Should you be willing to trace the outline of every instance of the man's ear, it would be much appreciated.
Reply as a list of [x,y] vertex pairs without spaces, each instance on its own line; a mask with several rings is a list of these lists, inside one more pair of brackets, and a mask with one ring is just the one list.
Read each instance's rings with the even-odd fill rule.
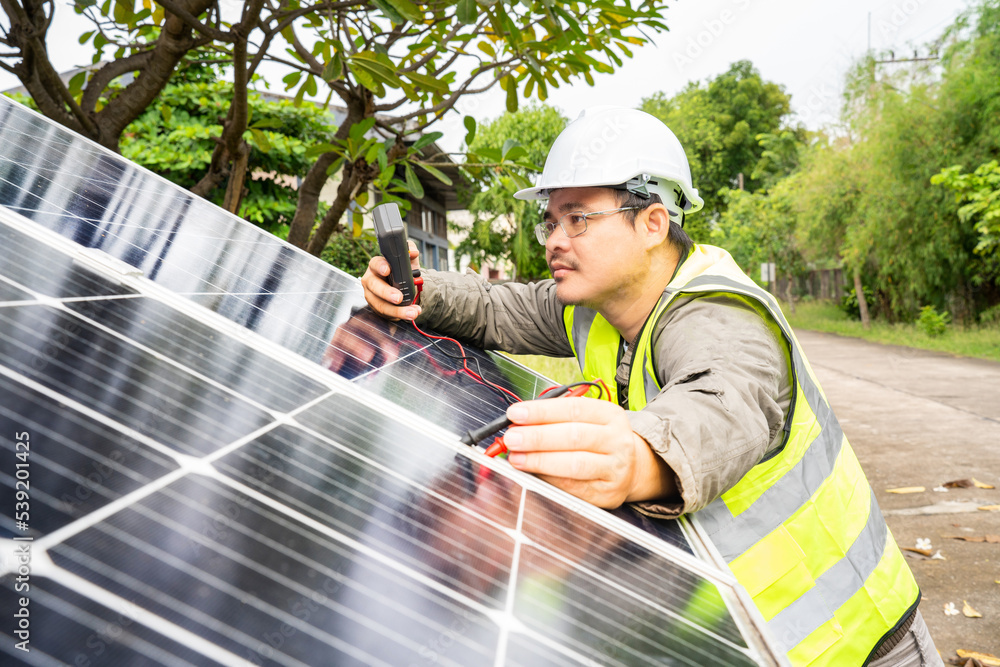
[[640,212],[639,221],[645,224],[646,239],[650,248],[659,246],[666,242],[669,235],[670,222],[669,213],[663,204],[654,204]]

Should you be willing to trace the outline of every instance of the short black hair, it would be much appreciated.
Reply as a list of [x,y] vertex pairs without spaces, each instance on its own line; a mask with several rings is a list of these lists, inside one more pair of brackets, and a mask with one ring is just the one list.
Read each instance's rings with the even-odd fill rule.
[[[613,190],[618,207],[635,207],[635,210],[626,211],[622,214],[633,226],[639,212],[654,204],[663,203],[662,199],[658,194],[652,193],[646,198],[626,190],[618,190]],[[668,236],[668,243],[678,251],[681,260],[685,259],[692,249],[694,242],[678,223],[671,218]]]

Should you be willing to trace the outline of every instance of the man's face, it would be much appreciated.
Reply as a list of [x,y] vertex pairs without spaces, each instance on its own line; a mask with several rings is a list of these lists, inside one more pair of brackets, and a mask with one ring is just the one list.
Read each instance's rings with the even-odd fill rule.
[[[546,245],[546,260],[557,285],[557,296],[565,305],[583,305],[597,309],[610,300],[627,297],[643,273],[646,261],[641,247],[640,236],[624,216],[627,212],[588,217],[586,233],[569,239],[562,229],[557,227],[548,239]],[[568,213],[580,211],[586,213],[616,209],[619,205],[611,190],[604,188],[568,188],[554,191],[549,198],[545,213],[545,220],[555,222]]]

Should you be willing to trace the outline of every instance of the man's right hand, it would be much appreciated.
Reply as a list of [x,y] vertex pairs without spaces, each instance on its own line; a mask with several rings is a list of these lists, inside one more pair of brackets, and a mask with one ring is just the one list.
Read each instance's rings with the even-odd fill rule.
[[[393,320],[403,319],[410,320],[416,319],[420,312],[420,306],[416,304],[405,306],[398,306],[403,297],[402,293],[391,284],[389,263],[383,256],[375,256],[370,261],[369,266],[361,280],[366,300],[372,309],[384,317]],[[414,242],[409,240],[409,254],[412,269],[419,269],[419,253]]]

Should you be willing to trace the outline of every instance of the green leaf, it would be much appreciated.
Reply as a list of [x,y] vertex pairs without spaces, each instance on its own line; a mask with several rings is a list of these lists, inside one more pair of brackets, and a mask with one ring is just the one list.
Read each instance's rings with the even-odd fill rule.
[[417,73],[409,72],[402,75],[404,76],[423,88],[432,91],[447,92],[448,86],[440,79],[430,76]]
[[68,83],[68,89],[70,94],[75,97],[82,89],[86,79],[87,71],[81,71],[72,77]]
[[134,13],[134,0],[115,0],[114,4],[113,15],[115,22],[125,24],[129,22]]
[[324,81],[331,82],[340,79],[343,73],[343,59],[339,51],[336,51],[331,60],[323,67],[322,77]]
[[93,36],[96,31],[89,31],[82,34],[79,39],[79,44],[84,44]]
[[172,116],[172,111],[171,107],[167,104],[161,104],[159,108],[161,115],[163,119],[164,123],[170,123]]
[[459,0],[456,9],[456,17],[459,22],[468,25],[473,24],[476,22],[478,15],[478,10],[476,0]]
[[416,5],[408,0],[385,0],[390,5],[402,16],[415,23],[422,23],[424,16],[424,12]]
[[269,153],[271,149],[271,145],[266,135],[262,130],[253,127],[249,129],[256,146],[264,153]]
[[375,117],[370,117],[362,120],[352,126],[349,133],[349,137],[355,142],[360,142],[364,135],[372,129],[376,121]]
[[379,166],[380,170],[385,170],[388,164],[387,147],[388,141],[381,144],[380,143],[377,155],[377,159]]
[[492,44],[488,41],[481,41],[477,44],[477,48],[487,55],[491,58],[496,58],[496,52]]
[[422,199],[424,196],[424,191],[423,187],[411,166],[407,163],[405,166],[405,177],[407,190],[417,199]]
[[504,159],[508,161],[515,161],[522,157],[526,156],[527,152],[525,148],[520,145],[513,146],[505,155]]
[[504,142],[501,149],[501,160],[507,159],[509,153],[511,149],[518,146],[518,141],[512,138],[507,138]]
[[419,150],[443,137],[443,132],[433,132],[432,133],[424,134],[410,147],[415,150]]
[[[383,84],[395,88],[399,88],[403,85],[401,79],[396,75],[395,66],[387,55],[369,51],[363,51],[356,54],[351,55],[349,59],[349,67],[363,85],[376,94],[380,94],[366,83],[361,77],[366,77],[370,82],[374,82],[379,89]],[[385,94],[383,89],[380,96]]]
[[283,124],[280,119],[274,118],[264,118],[255,122],[250,125],[251,128],[270,129],[282,128]]
[[328,143],[322,143],[310,147],[306,151],[304,157],[311,159],[317,157],[322,154],[330,152],[341,153],[342,149],[335,145]]
[[449,186],[453,185],[452,180],[445,174],[437,168],[427,164],[418,163],[421,168],[422,168],[439,180]]
[[465,142],[467,146],[471,146],[475,138],[476,134],[477,126],[475,118],[471,116],[465,116],[463,123],[467,131]]
[[369,90],[378,97],[384,97],[386,93],[384,85],[379,81],[364,67],[356,66],[353,62],[349,62],[348,67],[360,84]]
[[372,0],[371,4],[377,8],[395,25],[402,25],[407,19],[401,14],[390,4],[385,0]]
[[327,176],[332,177],[338,172],[345,162],[345,158],[338,158],[327,170]]
[[288,91],[296,85],[300,79],[302,73],[299,71],[295,71],[285,76],[282,80],[285,84],[285,90]]
[[506,78],[508,82],[506,100],[506,108],[508,112],[513,113],[517,111],[518,107],[518,102],[517,87],[512,77],[508,75]]

